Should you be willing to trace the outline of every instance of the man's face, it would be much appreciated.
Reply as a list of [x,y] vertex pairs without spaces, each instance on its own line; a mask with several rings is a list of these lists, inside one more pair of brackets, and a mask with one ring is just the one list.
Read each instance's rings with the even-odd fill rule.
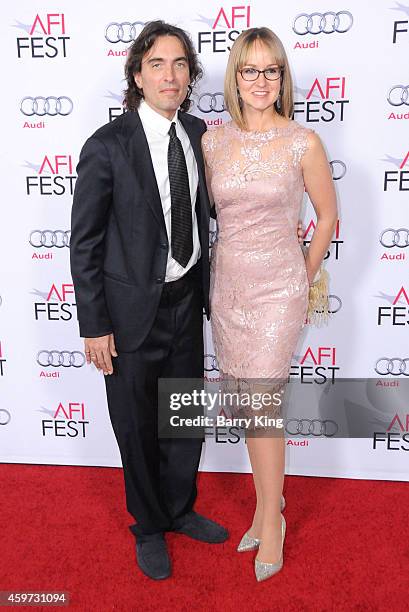
[[159,36],[153,46],[145,55],[142,60],[141,71],[134,74],[135,83],[142,90],[145,101],[156,111],[168,119],[172,119],[180,104],[185,100],[190,79],[189,67],[185,49],[179,39],[174,36]]

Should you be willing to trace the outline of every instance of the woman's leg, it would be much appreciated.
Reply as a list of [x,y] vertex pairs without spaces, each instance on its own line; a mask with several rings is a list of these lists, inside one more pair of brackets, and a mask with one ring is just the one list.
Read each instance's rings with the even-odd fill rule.
[[250,533],[255,537],[259,537],[261,541],[257,557],[259,561],[274,563],[278,562],[281,550],[281,515],[280,510],[281,496],[283,487],[285,456],[285,441],[283,436],[277,433],[267,437],[247,437],[247,445],[257,493],[257,505],[255,517],[259,526],[253,520],[253,525],[259,529],[258,534]]
[[253,478],[256,494],[256,507],[253,518],[252,524],[248,532],[251,537],[255,538],[260,539],[261,533],[263,510],[262,495],[261,487],[258,476],[257,477],[257,472],[254,468],[252,461],[252,457],[249,451],[249,456],[253,474]]

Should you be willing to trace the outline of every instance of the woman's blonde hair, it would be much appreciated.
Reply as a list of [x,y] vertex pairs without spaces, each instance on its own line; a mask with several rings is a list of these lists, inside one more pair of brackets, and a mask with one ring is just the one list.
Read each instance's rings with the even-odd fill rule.
[[251,28],[241,33],[235,41],[231,49],[226,70],[224,86],[224,93],[225,107],[230,114],[234,122],[242,129],[246,128],[241,106],[237,83],[237,73],[246,63],[250,52],[255,42],[259,41],[267,46],[272,53],[275,63],[282,69],[280,93],[281,103],[279,108],[276,101],[274,106],[277,112],[285,118],[290,119],[293,114],[293,85],[287,57],[285,50],[281,41],[276,34],[266,27],[259,28]]

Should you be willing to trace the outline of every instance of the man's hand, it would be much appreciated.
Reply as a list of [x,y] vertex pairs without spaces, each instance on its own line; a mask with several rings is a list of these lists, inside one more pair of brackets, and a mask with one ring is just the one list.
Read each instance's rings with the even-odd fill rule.
[[299,243],[301,244],[303,243],[303,239],[304,231],[302,227],[302,223],[303,222],[299,221],[297,227],[297,235]]
[[113,373],[112,357],[117,357],[113,333],[105,336],[94,338],[85,338],[84,341],[86,360],[88,364],[93,363],[98,370],[102,370],[105,376]]

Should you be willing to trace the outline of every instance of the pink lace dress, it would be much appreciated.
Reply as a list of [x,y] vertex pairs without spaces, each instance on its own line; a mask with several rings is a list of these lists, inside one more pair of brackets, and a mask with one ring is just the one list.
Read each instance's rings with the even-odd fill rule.
[[203,148],[211,179],[211,187],[217,212],[218,236],[213,248],[211,262],[211,324],[216,355],[222,377],[242,380],[255,379],[266,381],[287,379],[292,355],[305,321],[308,295],[308,282],[303,254],[297,238],[297,226],[304,190],[301,159],[308,146],[308,130],[292,120],[287,127],[272,129],[266,132],[248,132],[240,130],[232,121],[209,130],[203,136]]

